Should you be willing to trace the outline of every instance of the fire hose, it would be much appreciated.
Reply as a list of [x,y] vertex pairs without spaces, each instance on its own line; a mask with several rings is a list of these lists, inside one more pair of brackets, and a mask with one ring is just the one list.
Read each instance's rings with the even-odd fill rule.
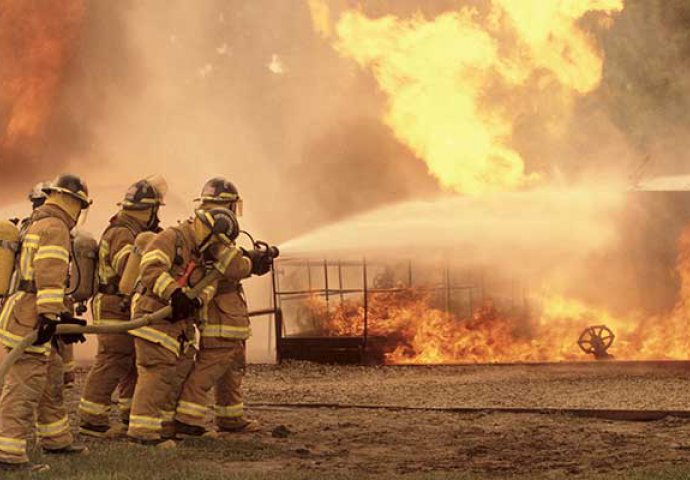
[[[131,330],[147,326],[155,321],[163,319],[171,315],[172,311],[172,307],[168,305],[152,313],[143,316],[133,321],[125,321],[121,324],[93,325],[82,326],[70,324],[58,325],[55,335],[68,334],[124,334]],[[0,384],[4,383],[5,376],[9,370],[29,346],[30,346],[37,340],[38,332],[35,331],[24,337],[8,354],[0,365]],[[199,281],[187,294],[192,299],[198,297],[205,288],[221,278],[222,274],[215,269]]]

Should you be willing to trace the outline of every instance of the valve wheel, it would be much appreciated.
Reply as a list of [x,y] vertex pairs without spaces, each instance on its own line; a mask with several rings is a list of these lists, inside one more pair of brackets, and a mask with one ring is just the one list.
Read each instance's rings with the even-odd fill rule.
[[577,343],[581,350],[585,353],[597,356],[605,355],[607,351],[613,343],[615,336],[611,329],[604,325],[597,325],[586,328],[581,334]]

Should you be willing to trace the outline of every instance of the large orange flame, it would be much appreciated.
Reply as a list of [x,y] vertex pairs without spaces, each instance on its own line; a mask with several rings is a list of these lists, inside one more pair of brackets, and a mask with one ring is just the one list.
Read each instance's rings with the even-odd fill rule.
[[62,0],[58,2],[33,2],[21,0],[0,0],[0,162],[17,161],[16,156],[32,155],[43,144],[46,126],[51,117],[65,72],[67,63],[75,48],[84,12],[84,0]]
[[[510,190],[533,183],[540,175],[527,172],[524,159],[511,143],[516,120],[532,115],[537,109],[543,117],[552,119],[544,126],[544,135],[557,133],[572,111],[575,99],[596,89],[601,81],[603,60],[602,54],[588,34],[581,27],[581,20],[589,13],[607,19],[623,8],[623,0],[495,0],[487,3],[489,11],[481,13],[469,7],[443,14],[430,20],[420,16],[405,20],[391,15],[376,19],[369,18],[359,10],[346,11],[337,21],[335,46],[342,55],[371,70],[379,86],[388,99],[384,119],[396,137],[426,163],[429,171],[445,189],[468,194]],[[322,33],[326,29],[324,2],[310,1],[315,28]]]

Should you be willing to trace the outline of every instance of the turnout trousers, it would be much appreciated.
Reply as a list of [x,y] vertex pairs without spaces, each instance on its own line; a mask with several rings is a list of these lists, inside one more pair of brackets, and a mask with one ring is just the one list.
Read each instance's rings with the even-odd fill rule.
[[79,408],[82,425],[110,426],[109,413],[113,393],[118,389],[118,406],[123,423],[128,423],[131,407],[133,394],[137,379],[135,360],[134,338],[129,335],[98,335],[98,352],[93,365],[87,377]]
[[27,438],[35,424],[36,435],[41,446],[46,449],[59,449],[72,445],[73,439],[63,397],[63,366],[61,358],[54,347],[49,355],[34,353],[24,353],[10,369],[6,377],[0,400],[0,461],[8,463],[25,463],[29,461],[27,454]]
[[135,342],[135,352],[138,378],[134,392],[128,430],[128,435],[133,438],[145,441],[156,441],[162,438],[164,424],[172,423],[175,401],[185,376],[181,373],[190,368],[188,355],[179,356],[161,345],[136,337]]
[[202,338],[202,347],[197,355],[197,359],[188,378],[183,387],[176,411],[176,419],[186,424],[205,427],[208,410],[208,399],[211,389],[215,387],[215,405],[214,410],[216,423],[220,430],[238,428],[245,424],[243,399],[241,387],[245,369],[245,342],[240,340],[227,342],[227,346],[220,348],[204,348]]

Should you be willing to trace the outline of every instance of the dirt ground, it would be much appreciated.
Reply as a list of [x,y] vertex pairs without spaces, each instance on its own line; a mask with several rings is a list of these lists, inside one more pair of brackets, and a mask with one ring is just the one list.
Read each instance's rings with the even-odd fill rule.
[[[173,458],[156,451],[146,460],[148,469],[158,461],[187,458],[199,467],[185,478],[281,478],[359,478],[378,477],[445,478],[586,478],[686,478],[690,463],[690,420],[670,417],[654,422],[619,422],[558,414],[456,413],[421,410],[358,408],[296,408],[277,405],[287,403],[329,403],[400,407],[457,407],[474,406],[690,409],[690,367],[686,364],[639,365],[622,363],[533,366],[404,367],[339,367],[294,363],[281,366],[249,366],[246,383],[249,414],[263,424],[262,432],[213,441],[213,447],[182,441]],[[116,443],[116,448],[91,440],[95,466],[110,476],[78,476],[73,463],[58,464],[54,478],[138,478],[134,461],[123,474],[118,464],[108,467],[111,456],[123,453],[117,448],[139,448]],[[79,387],[70,392],[70,408],[76,409]]]

